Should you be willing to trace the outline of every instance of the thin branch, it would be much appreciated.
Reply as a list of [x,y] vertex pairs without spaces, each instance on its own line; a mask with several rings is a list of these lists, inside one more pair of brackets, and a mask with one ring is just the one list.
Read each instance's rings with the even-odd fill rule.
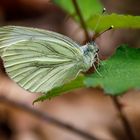
[[128,135],[128,140],[136,140],[135,135],[134,137],[133,131],[125,114],[123,110],[122,106],[117,97],[113,96],[111,97],[115,107],[116,107],[116,108],[118,112],[122,123],[126,134],[127,137]]
[[77,1],[78,0],[72,0],[75,10],[80,20],[81,25],[84,31],[85,37],[86,37],[86,41],[89,41],[90,40],[90,36],[89,36],[87,28],[84,20],[79,7]]
[[86,138],[84,139],[93,140],[99,140],[92,135],[84,131],[80,130],[80,129],[73,126],[69,124],[56,119],[57,118],[52,118],[54,117],[50,116],[47,114],[33,108],[22,103],[14,101],[3,96],[0,96],[0,103],[3,103],[10,106],[11,107],[13,107],[20,110],[24,111],[38,118],[43,120],[48,123],[48,122],[53,124],[56,125],[56,126],[64,129],[74,133],[80,136]]

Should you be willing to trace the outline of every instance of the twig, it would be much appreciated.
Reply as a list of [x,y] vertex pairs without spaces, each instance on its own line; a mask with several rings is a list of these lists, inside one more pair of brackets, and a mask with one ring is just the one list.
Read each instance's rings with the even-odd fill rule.
[[122,109],[122,106],[117,97],[113,96],[111,97],[115,107],[116,107],[116,108],[118,112],[122,123],[126,134],[127,137],[128,135],[128,140],[136,140],[131,127],[127,118],[125,114]]
[[84,31],[85,37],[86,37],[86,41],[89,41],[90,40],[90,36],[89,36],[87,28],[84,20],[79,7],[77,1],[78,0],[72,0],[75,10],[80,20],[81,25]]
[[51,117],[53,116],[50,116],[47,114],[33,108],[22,103],[14,101],[3,96],[0,96],[0,103],[3,103],[8,105],[17,109],[19,109],[28,113],[36,117],[45,121],[53,124],[61,128],[65,129],[74,133],[80,136],[86,138],[84,139],[93,140],[99,140],[92,135],[84,131],[80,130],[80,129],[73,126],[67,123],[61,122],[63,121],[57,120],[58,119]]

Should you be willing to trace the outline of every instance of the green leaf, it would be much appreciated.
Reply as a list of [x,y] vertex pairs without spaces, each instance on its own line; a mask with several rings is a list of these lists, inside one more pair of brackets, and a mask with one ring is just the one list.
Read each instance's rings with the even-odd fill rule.
[[[95,14],[100,13],[102,13],[103,7],[99,0],[77,0],[78,5],[80,8],[81,13],[83,16],[85,21],[86,21],[90,18]],[[73,15],[75,18],[76,13],[73,5],[72,0],[53,0],[53,2],[62,8],[71,15]]]
[[[99,32],[104,30],[108,28],[112,25],[114,26],[114,29],[125,28],[129,28],[136,29],[134,28],[138,29],[139,28],[140,30],[140,16],[123,15],[114,14],[110,14],[112,15],[106,15],[102,16],[98,25],[98,29],[97,27],[96,32]],[[91,30],[95,30],[94,29],[97,23],[99,18],[102,15],[93,15],[93,17],[87,21],[87,25]]]
[[84,82],[84,77],[85,76],[81,75],[79,76],[74,80],[69,83],[66,84],[60,87],[55,88],[50,91],[42,96],[39,97],[35,100],[34,100],[33,104],[39,101],[43,101],[47,99],[51,99],[53,97],[61,95],[65,93],[66,92],[73,91],[71,90],[80,88],[85,87],[83,80]]
[[69,83],[62,86],[54,89],[45,94],[34,101],[34,103],[39,101],[43,101],[50,98],[61,95],[69,91],[71,91],[78,88],[87,87],[99,87],[103,89],[104,89],[105,93],[109,95],[122,95],[122,94],[130,89],[139,89],[140,87],[140,49],[132,48],[129,47],[125,45],[124,45],[117,49],[117,50],[115,54],[107,60],[101,62],[101,66],[98,69],[99,73],[100,71],[101,77],[96,71],[95,73],[88,76],[79,76],[74,80]]
[[[115,14],[115,13],[110,15],[106,14],[107,15],[102,15],[102,10],[103,8],[101,4],[98,0],[77,0],[79,6],[82,14],[84,18],[85,22],[86,23],[88,28],[93,31],[95,30],[95,27],[97,27],[96,31],[97,33],[103,31],[107,29],[112,25],[114,26],[114,29],[124,28],[140,29],[140,16],[124,15]],[[72,3],[72,0],[53,0],[53,1],[65,10],[71,15],[78,21],[76,15],[75,10]]]
[[140,49],[138,48],[130,48],[125,45],[117,49],[116,53],[109,59],[104,61],[102,61],[102,66],[97,70],[100,72],[101,76],[96,73],[93,74],[85,79],[85,84],[89,87],[99,87],[103,88],[106,93],[110,95],[120,95],[124,93],[126,91],[130,89],[139,89],[140,87]]

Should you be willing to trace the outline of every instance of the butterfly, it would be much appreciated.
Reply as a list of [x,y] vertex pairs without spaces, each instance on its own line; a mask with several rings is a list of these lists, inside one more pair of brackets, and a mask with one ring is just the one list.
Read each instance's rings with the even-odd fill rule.
[[86,44],[86,45],[82,46],[78,44],[69,38],[63,35],[54,32],[41,29],[25,27],[15,26],[5,26],[0,28],[0,55],[3,61],[5,69],[9,77],[22,87],[27,90],[31,92],[39,92],[46,93],[52,89],[61,86],[70,81],[76,78],[79,72],[84,72],[88,71],[90,67],[94,66],[95,61],[98,59],[98,49],[97,45],[93,41]]

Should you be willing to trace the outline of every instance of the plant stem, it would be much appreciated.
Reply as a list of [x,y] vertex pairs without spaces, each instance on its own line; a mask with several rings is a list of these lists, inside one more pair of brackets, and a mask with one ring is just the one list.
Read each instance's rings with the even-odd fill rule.
[[47,114],[33,108],[24,104],[24,103],[17,102],[7,98],[3,96],[0,96],[0,103],[3,103],[11,107],[13,107],[20,110],[24,111],[38,118],[43,120],[48,123],[48,122],[53,124],[59,127],[74,133],[86,139],[91,140],[98,140],[97,138],[90,134],[84,131],[82,131],[82,130],[67,123],[61,121]]
[[89,36],[87,28],[83,17],[81,13],[80,9],[78,5],[77,0],[72,0],[75,10],[80,20],[80,23],[84,31],[85,37],[86,37],[86,41],[89,41],[90,40],[90,36]]
[[111,97],[115,107],[116,107],[116,108],[118,112],[122,123],[127,137],[128,137],[128,140],[136,140],[131,127],[127,118],[123,110],[121,103],[120,103],[118,98],[114,96]]

